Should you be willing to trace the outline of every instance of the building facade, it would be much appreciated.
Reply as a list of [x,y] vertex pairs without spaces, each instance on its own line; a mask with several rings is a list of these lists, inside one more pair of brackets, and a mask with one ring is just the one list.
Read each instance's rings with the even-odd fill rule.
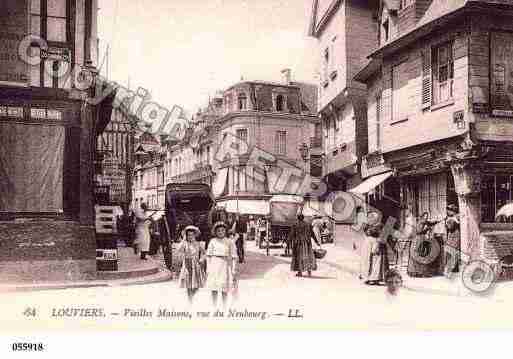
[[459,208],[461,227],[461,251],[468,260],[477,259],[496,264],[513,250],[513,229],[510,217],[496,218],[499,209],[511,200],[511,176],[513,172],[513,138],[511,92],[511,50],[513,43],[511,20],[513,5],[510,1],[470,1],[410,0],[406,1],[380,1],[378,18],[380,45],[370,54],[372,61],[358,73],[355,79],[367,84],[369,154],[364,159],[363,175],[370,181],[377,175],[381,180],[388,179],[377,192],[378,196],[391,196],[399,205],[397,215],[404,220],[406,214],[413,213],[416,218],[426,211],[432,220],[444,221],[447,205],[454,204]]
[[353,80],[354,75],[367,61],[368,50],[377,47],[377,28],[374,18],[376,1],[346,0],[314,0],[312,10],[309,35],[317,39],[318,48],[319,102],[318,108],[322,124],[324,164],[323,177],[330,191],[347,190],[360,182],[359,169],[360,160],[367,152],[367,128],[366,89],[364,85]]
[[[134,200],[132,204],[137,205],[137,199],[150,202],[155,194],[159,206],[163,208],[165,185],[171,183],[205,183],[211,186],[219,204],[226,206],[233,210],[233,203],[240,200],[241,210],[244,210],[242,200],[265,200],[274,193],[299,190],[300,179],[290,176],[290,181],[279,186],[273,186],[280,175],[283,166],[287,166],[301,172],[308,172],[313,168],[314,178],[319,178],[322,164],[314,161],[318,152],[320,154],[322,141],[320,137],[318,122],[315,112],[317,96],[315,86],[290,81],[290,72],[285,70],[283,83],[243,81],[215,95],[206,107],[197,113],[186,130],[181,141],[170,142],[163,139],[161,150],[165,155],[151,166],[137,167],[134,183]],[[137,190],[142,182],[141,177],[161,178],[158,174],[158,167],[162,165],[162,193],[140,194]],[[249,156],[256,149],[270,159],[267,168],[254,168]],[[308,153],[301,155],[300,147],[306,147]],[[233,150],[234,142],[238,149]],[[311,167],[310,160],[315,164]]]
[[[1,45],[0,68],[0,226],[2,250],[0,256],[1,281],[76,280],[95,278],[96,274],[96,248],[93,187],[95,139],[104,127],[110,114],[108,100],[103,102],[87,101],[96,95],[91,83],[102,84],[97,76],[97,20],[98,5],[96,0],[7,0],[0,3],[0,41]],[[24,61],[18,55],[18,50],[25,46],[29,61]]]
[[112,110],[111,118],[105,129],[96,139],[96,171],[95,182],[96,196],[95,200],[96,204],[121,206],[126,213],[132,200],[132,176],[134,164],[135,134],[137,123],[137,119],[131,112],[123,102],[122,104]]

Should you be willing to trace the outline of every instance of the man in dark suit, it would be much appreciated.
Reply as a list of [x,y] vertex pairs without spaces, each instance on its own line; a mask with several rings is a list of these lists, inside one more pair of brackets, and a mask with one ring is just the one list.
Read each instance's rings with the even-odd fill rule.
[[239,215],[237,215],[236,224],[236,230],[235,230],[238,236],[238,237],[235,244],[236,244],[238,257],[239,259],[239,263],[244,263],[244,246],[245,238],[247,231],[247,224],[246,220]]

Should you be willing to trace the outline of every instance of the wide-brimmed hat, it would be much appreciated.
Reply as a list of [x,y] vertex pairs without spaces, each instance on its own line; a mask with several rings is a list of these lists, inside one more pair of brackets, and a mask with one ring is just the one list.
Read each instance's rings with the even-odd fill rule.
[[182,231],[182,236],[185,236],[188,231],[193,231],[197,237],[198,236],[202,233],[201,232],[200,229],[197,227],[193,225],[187,225]]
[[458,212],[458,209],[456,205],[452,204],[451,204],[446,207],[447,211]]
[[216,231],[218,227],[224,227],[225,229],[227,228],[227,224],[226,223],[222,221],[219,221],[215,223],[212,228],[212,234],[215,235],[216,235]]

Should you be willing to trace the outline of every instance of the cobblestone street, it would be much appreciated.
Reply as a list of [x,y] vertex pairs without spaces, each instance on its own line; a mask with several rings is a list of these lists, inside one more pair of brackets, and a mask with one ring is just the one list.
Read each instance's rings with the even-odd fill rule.
[[[451,295],[439,295],[403,289],[397,299],[388,299],[383,286],[366,286],[361,284],[352,270],[357,263],[347,255],[347,250],[331,245],[324,245],[329,254],[319,262],[319,270],[311,277],[298,278],[289,270],[290,258],[281,257],[283,249],[271,249],[271,256],[267,257],[264,250],[256,248],[250,241],[247,246],[247,259],[242,268],[239,301],[229,303],[224,319],[198,317],[196,313],[212,311],[209,293],[204,290],[199,292],[193,309],[188,305],[184,291],[173,281],[142,285],[120,286],[44,291],[25,293],[6,293],[2,295],[4,304],[0,310],[3,320],[3,329],[12,331],[17,328],[34,329],[129,329],[189,328],[238,328],[242,329],[265,328],[272,324],[273,328],[315,329],[320,328],[426,329],[431,328],[457,329],[478,328],[511,328],[513,316],[507,307],[509,302],[492,297],[459,297]],[[93,308],[106,316],[99,317],[69,317],[71,308]],[[23,314],[27,308],[35,308],[38,320]],[[159,310],[167,309],[169,317],[159,317]],[[240,317],[228,317],[230,309],[237,311],[231,313]],[[94,315],[94,310],[87,315]]]

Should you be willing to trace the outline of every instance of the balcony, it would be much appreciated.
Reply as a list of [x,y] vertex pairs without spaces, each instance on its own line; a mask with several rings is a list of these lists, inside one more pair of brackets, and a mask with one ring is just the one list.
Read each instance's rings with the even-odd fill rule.
[[355,142],[350,142],[352,143],[343,144],[336,147],[332,149],[326,154],[324,170],[324,176],[328,174],[340,171],[344,172],[350,175],[354,175],[358,172],[357,165],[356,146]]

